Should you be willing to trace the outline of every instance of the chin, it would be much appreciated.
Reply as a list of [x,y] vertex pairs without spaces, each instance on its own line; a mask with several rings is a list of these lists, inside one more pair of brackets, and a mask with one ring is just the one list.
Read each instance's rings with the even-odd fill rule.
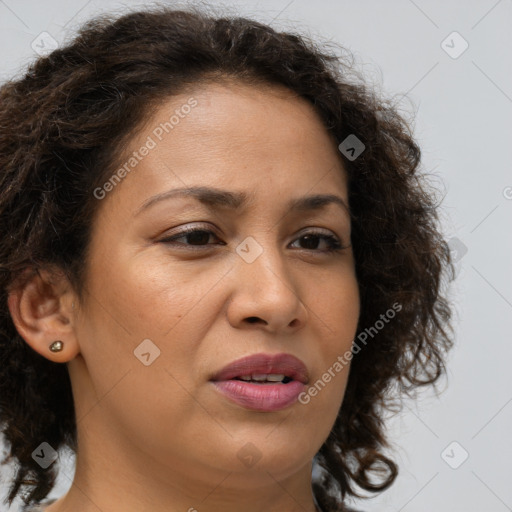
[[246,428],[243,435],[235,435],[229,447],[216,457],[212,455],[212,460],[225,460],[224,470],[239,474],[241,478],[248,476],[253,479],[260,474],[264,480],[268,480],[269,474],[275,477],[284,478],[296,473],[298,469],[311,462],[313,458],[322,444],[322,440],[317,440],[314,432],[307,436],[303,431],[300,437],[291,429],[285,431],[274,425],[269,425],[265,428],[253,429],[250,433]]

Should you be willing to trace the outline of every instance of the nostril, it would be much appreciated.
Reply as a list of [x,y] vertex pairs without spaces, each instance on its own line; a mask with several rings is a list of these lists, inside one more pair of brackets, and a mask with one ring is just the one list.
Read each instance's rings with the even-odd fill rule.
[[259,318],[257,317],[251,317],[247,318],[247,320],[249,323],[254,323],[259,321]]

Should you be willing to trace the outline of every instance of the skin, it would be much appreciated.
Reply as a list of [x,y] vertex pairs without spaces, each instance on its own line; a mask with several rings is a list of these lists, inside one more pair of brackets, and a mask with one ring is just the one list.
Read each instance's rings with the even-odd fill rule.
[[[313,458],[329,434],[343,399],[350,366],[346,366],[307,404],[296,403],[276,413],[251,411],[228,401],[208,380],[229,362],[254,353],[291,353],[307,364],[311,386],[352,346],[359,315],[359,293],[350,241],[350,217],[343,208],[332,203],[317,211],[287,213],[285,206],[290,199],[320,193],[336,194],[348,204],[347,176],[335,143],[310,104],[284,87],[229,82],[204,84],[166,101],[130,142],[128,153],[139,149],[155,128],[193,95],[198,103],[101,202],[94,222],[87,264],[85,302],[80,302],[68,280],[60,273],[46,270],[9,295],[9,308],[18,331],[32,348],[50,360],[67,364],[75,401],[79,444],[74,481],[66,495],[47,508],[47,512],[139,512],[146,509],[154,512],[315,511],[310,481]],[[193,198],[174,198],[159,202],[136,215],[145,200],[169,190],[195,184],[248,193],[252,201],[238,212],[222,209],[212,212]],[[161,350],[160,356],[146,367],[133,353],[143,339],[149,339]],[[339,237],[344,250],[327,254],[328,242],[318,237],[309,246],[301,237],[314,229]],[[184,236],[172,244],[161,240],[177,234],[185,226],[213,230],[198,243]],[[235,250],[250,235],[264,252],[249,264]],[[260,459],[249,468],[238,456],[242,447]],[[53,340],[62,340],[65,348],[59,354],[48,351]]]

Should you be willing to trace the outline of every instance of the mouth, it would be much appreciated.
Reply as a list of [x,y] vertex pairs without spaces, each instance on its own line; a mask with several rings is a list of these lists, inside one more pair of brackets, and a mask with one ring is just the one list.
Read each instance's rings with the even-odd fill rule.
[[239,380],[245,382],[250,382],[260,384],[271,384],[280,383],[285,384],[292,381],[293,379],[287,375],[281,374],[253,374],[249,375],[243,375],[239,377],[235,377],[234,380]]
[[284,409],[293,404],[304,389],[309,379],[308,371],[304,363],[299,359],[289,354],[270,355],[266,354],[256,354],[232,362],[214,376],[211,380],[217,390],[221,392],[225,398],[247,409],[265,412],[270,412]]

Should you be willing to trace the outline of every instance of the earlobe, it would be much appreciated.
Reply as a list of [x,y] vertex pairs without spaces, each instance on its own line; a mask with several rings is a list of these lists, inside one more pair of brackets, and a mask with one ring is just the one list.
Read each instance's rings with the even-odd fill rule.
[[11,317],[17,331],[30,347],[44,357],[55,362],[66,362],[74,358],[80,352],[74,329],[74,310],[72,306],[74,297],[72,290],[63,274],[50,273],[46,271],[39,271],[27,280],[10,290],[8,297],[8,306]]

